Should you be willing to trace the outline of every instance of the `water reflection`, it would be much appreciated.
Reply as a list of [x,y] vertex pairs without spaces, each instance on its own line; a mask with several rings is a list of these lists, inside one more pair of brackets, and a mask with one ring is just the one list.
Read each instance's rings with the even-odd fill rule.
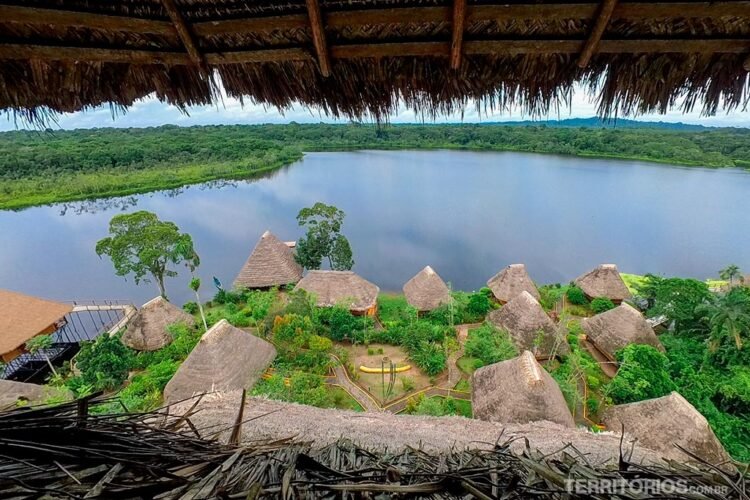
[[[202,261],[199,275],[209,284],[213,275],[230,284],[262,233],[268,228],[286,241],[302,236],[295,217],[300,208],[321,201],[341,207],[347,214],[344,229],[352,244],[356,265],[355,270],[385,290],[400,290],[403,283],[428,263],[457,289],[477,289],[504,265],[523,261],[537,282],[566,282],[599,263],[616,262],[623,271],[706,278],[732,262],[750,271],[750,227],[744,206],[750,187],[750,175],[742,171],[687,169],[631,162],[509,153],[375,151],[308,154],[302,162],[250,181],[217,181],[163,192],[28,209],[20,212],[0,212],[0,286],[56,299],[123,299],[143,303],[155,295],[156,286],[138,286],[115,275],[110,261],[95,256],[95,242],[106,235],[109,219],[115,214],[138,209],[153,211],[192,235]],[[190,299],[186,272],[166,284],[170,298],[180,303]]]

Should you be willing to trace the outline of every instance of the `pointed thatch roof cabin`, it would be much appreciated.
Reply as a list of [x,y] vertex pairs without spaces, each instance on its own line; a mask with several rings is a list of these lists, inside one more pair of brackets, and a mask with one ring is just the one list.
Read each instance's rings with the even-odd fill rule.
[[26,342],[36,336],[53,334],[63,322],[66,315],[74,308],[70,305],[47,300],[8,290],[0,290],[0,358],[3,362],[8,363],[22,354]]
[[564,333],[555,324],[543,309],[537,300],[529,292],[523,291],[500,309],[492,311],[487,318],[489,322],[499,328],[508,332],[519,350],[528,350],[533,352],[538,359],[544,359],[568,353],[569,349]]
[[582,290],[589,300],[600,297],[609,299],[616,304],[632,296],[629,290],[623,281],[615,264],[602,264],[595,269],[585,274],[578,277],[574,282]]
[[472,409],[474,418],[503,423],[525,423],[544,420],[554,422],[567,427],[575,427],[574,420],[558,385],[537,361],[531,351],[524,351],[519,357],[480,368],[472,375]]
[[419,312],[425,312],[434,310],[442,305],[450,303],[451,298],[450,291],[445,283],[442,279],[430,266],[427,266],[402,286],[406,301]]
[[377,311],[377,298],[380,288],[351,271],[329,271],[315,270],[310,272],[296,285],[295,290],[302,289],[316,297],[317,307],[332,307],[340,304],[348,308],[352,314],[361,315],[374,315]]
[[225,320],[222,320],[206,332],[166,386],[164,390],[164,400],[168,405],[200,393],[218,391],[238,390],[252,387],[271,364],[276,355],[276,350],[272,344],[238,328],[234,327]]
[[267,230],[261,237],[234,282],[235,288],[269,288],[275,286],[281,286],[289,284],[296,284],[302,277],[303,269],[295,260],[293,252],[289,245],[283,242]]
[[194,322],[193,316],[167,301],[164,297],[158,296],[143,305],[129,323],[121,339],[122,343],[131,348],[140,351],[154,351],[162,348],[171,343],[173,339],[167,328],[169,325],[182,322],[191,326]]
[[624,424],[624,433],[635,439],[638,445],[663,453],[664,457],[682,461],[691,459],[674,445],[679,445],[689,451],[714,464],[726,461],[730,458],[710,427],[705,417],[677,392],[673,392],[667,396],[633,403],[614,406],[604,411],[602,421],[610,431],[620,432]]
[[62,388],[5,380],[0,379],[0,411],[16,407],[19,402],[32,405],[38,404],[42,404],[51,399],[56,401],[63,400],[69,400],[73,398],[72,394],[69,390]]
[[592,317],[583,319],[581,325],[588,341],[592,344],[609,359],[614,361],[616,352],[630,344],[642,344],[651,345],[661,351],[665,351],[653,329],[641,313],[628,304],[623,303],[617,307]]
[[532,295],[536,300],[540,299],[539,292],[527,272],[524,264],[511,264],[502,270],[490,279],[487,284],[496,299],[503,304],[508,302],[522,292],[525,291]]

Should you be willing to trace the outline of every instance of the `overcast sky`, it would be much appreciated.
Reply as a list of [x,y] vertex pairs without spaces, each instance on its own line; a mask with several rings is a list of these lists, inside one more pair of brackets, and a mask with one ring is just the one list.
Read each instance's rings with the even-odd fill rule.
[[[299,106],[282,114],[278,110],[254,104],[241,105],[238,100],[224,97],[223,102],[215,106],[198,106],[190,108],[188,116],[176,108],[152,98],[143,99],[130,108],[125,114],[113,117],[109,107],[103,106],[91,110],[61,115],[53,128],[69,129],[103,127],[145,127],[171,124],[183,126],[215,124],[238,124],[287,123],[291,121],[302,123],[332,122],[336,121],[316,111]],[[750,127],[750,111],[720,112],[714,117],[701,117],[699,110],[684,114],[677,108],[664,115],[652,114],[634,117],[638,120],[680,122],[716,126]],[[463,115],[457,114],[440,117],[436,122],[466,123],[527,120],[532,118],[518,109],[502,110],[479,114],[475,106],[471,105],[465,109]],[[584,91],[579,90],[574,93],[570,108],[542,119],[586,118],[596,115],[596,103],[589,98]],[[393,123],[410,123],[423,121],[413,111],[404,108],[389,119]],[[0,130],[12,130],[25,127],[15,123],[10,115],[0,116]]]

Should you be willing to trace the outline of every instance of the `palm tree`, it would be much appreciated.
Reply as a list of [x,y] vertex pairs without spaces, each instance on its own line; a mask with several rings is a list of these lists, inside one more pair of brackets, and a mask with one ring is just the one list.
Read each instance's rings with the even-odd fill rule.
[[730,264],[730,265],[720,271],[719,275],[721,279],[729,281],[730,287],[733,286],[735,278],[741,278],[741,274],[739,266],[734,264]]
[[750,295],[741,289],[737,289],[719,297],[713,302],[709,304],[702,304],[696,308],[696,312],[702,314],[707,321],[710,328],[710,338],[709,342],[711,350],[714,351],[723,343],[726,338],[733,340],[738,350],[743,347],[743,334],[747,335],[750,330]]
[[32,354],[41,353],[55,377],[59,376],[47,355],[46,350],[52,347],[53,342],[51,336],[47,335],[40,335],[31,339],[26,342],[26,350]]

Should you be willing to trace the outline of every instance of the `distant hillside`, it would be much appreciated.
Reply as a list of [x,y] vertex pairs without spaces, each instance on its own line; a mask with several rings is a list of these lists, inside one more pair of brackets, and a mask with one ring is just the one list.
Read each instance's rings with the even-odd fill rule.
[[559,120],[550,120],[546,121],[532,120],[528,120],[512,122],[507,121],[487,123],[494,125],[517,126],[535,126],[544,125],[549,127],[594,128],[635,129],[641,129],[648,128],[687,131],[715,130],[719,127],[709,127],[701,125],[689,124],[678,122],[642,121],[626,119],[608,120],[603,120],[597,117],[591,117],[589,118],[574,118]]

